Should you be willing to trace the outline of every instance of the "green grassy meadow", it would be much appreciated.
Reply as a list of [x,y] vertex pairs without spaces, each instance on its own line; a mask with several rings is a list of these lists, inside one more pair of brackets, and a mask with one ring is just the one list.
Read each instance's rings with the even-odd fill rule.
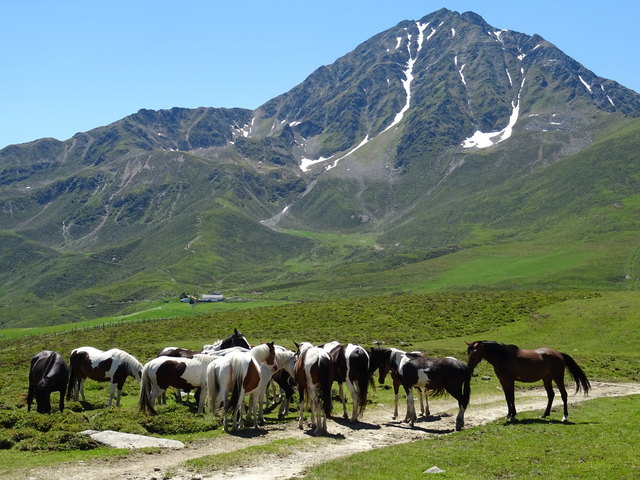
[[[194,349],[228,335],[237,327],[253,343],[272,341],[294,350],[294,341],[326,342],[334,339],[368,346],[379,344],[410,350],[419,349],[433,356],[451,355],[465,360],[465,341],[487,339],[519,344],[523,347],[550,346],[571,354],[584,369],[591,380],[640,382],[640,327],[640,293],[629,291],[552,290],[508,290],[467,290],[418,294],[399,294],[381,297],[362,297],[332,301],[261,305],[252,302],[238,303],[238,310],[214,310],[222,305],[207,305],[208,311],[193,309],[188,316],[167,314],[174,308],[192,308],[182,304],[167,305],[162,319],[145,318],[134,321],[107,322],[60,332],[32,332],[28,335],[0,338],[0,474],[14,472],[26,464],[37,465],[117,454],[89,442],[77,432],[91,428],[165,436],[188,441],[223,434],[212,415],[195,415],[192,407],[169,402],[156,418],[137,413],[138,384],[130,378],[125,385],[122,408],[105,408],[109,385],[90,381],[86,385],[87,402],[68,402],[66,411],[45,415],[26,411],[28,363],[33,353],[52,348],[67,357],[72,349],[86,344],[105,350],[114,346],[128,351],[144,363],[169,344]],[[497,462],[481,463],[476,477],[470,476],[463,461],[444,463],[443,459],[457,449],[479,451],[474,455],[489,457],[487,448],[498,450],[529,444],[529,439],[548,431],[555,437],[574,431],[566,443],[582,441],[583,429],[595,428],[578,413],[571,416],[577,423],[564,430],[558,425],[528,421],[508,427],[500,422],[405,448],[399,453],[371,452],[371,459],[359,460],[372,465],[365,478],[374,478],[377,461],[390,463],[386,455],[404,455],[407,468],[429,468],[428,462],[446,469],[453,478],[499,478],[502,473],[493,474]],[[601,442],[615,443],[629,429],[640,427],[638,415],[626,415],[624,426],[618,410],[629,408],[626,399],[608,399],[585,403],[585,412],[593,402],[595,412],[610,412],[599,419]],[[583,468],[585,478],[600,478],[584,466],[569,466],[573,459],[565,447],[552,465],[537,451],[525,454],[539,459],[539,470],[546,474],[556,464],[570,478],[576,468]],[[484,361],[472,381],[472,396],[496,394],[496,380],[480,381],[480,376],[493,373]],[[391,392],[379,388],[373,401],[384,404],[392,402]],[[436,447],[443,452],[426,460],[423,453]],[[518,476],[523,472],[508,464],[503,473]],[[331,463],[326,468],[310,475],[331,477]],[[608,450],[601,453],[604,463],[612,461]],[[150,309],[143,315],[152,317],[155,310]]]
[[305,478],[326,480],[358,477],[372,480],[393,478],[412,479],[425,479],[425,470],[435,466],[445,471],[436,478],[461,480],[518,478],[525,479],[551,478],[559,480],[568,479],[598,479],[602,478],[635,479],[640,475],[640,463],[635,449],[640,441],[639,415],[640,395],[623,398],[595,399],[573,406],[575,423],[565,424],[539,419],[540,411],[520,413],[520,420],[508,426],[501,420],[481,427],[469,429],[454,435],[444,435],[437,438],[388,447],[371,452],[355,454],[345,459],[325,463],[306,472]]

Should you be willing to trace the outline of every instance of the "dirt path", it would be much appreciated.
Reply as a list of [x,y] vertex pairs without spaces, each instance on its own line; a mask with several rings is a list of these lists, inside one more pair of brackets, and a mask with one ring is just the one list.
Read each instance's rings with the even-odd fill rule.
[[[258,430],[246,430],[237,435],[230,435],[194,443],[181,450],[170,450],[157,454],[134,454],[128,457],[66,464],[39,469],[33,469],[11,479],[52,480],[58,479],[73,480],[111,480],[115,479],[144,480],[170,478],[174,480],[206,480],[223,479],[264,480],[285,479],[302,475],[305,468],[340,457],[385,446],[408,442],[453,432],[457,407],[451,398],[430,399],[432,417],[420,419],[412,429],[405,424],[391,419],[392,406],[386,405],[369,406],[365,413],[364,422],[354,426],[343,420],[329,420],[328,425],[329,436],[317,440],[311,448],[302,446],[290,455],[261,455],[258,464],[247,464],[236,468],[204,474],[188,472],[182,464],[186,460],[219,453],[228,452],[287,438],[305,439],[310,437],[309,432],[299,430],[296,422],[274,424]],[[506,407],[502,394],[473,400],[465,416],[466,428],[480,425],[505,417]],[[593,382],[590,397],[579,395],[569,397],[572,404],[590,398],[622,396],[640,393],[640,384],[620,384]],[[542,409],[546,406],[546,396],[542,388],[516,393],[516,405],[519,411]],[[561,404],[556,397],[552,418],[561,419]],[[403,416],[405,405],[401,403],[399,410]],[[569,413],[571,421],[571,407]]]

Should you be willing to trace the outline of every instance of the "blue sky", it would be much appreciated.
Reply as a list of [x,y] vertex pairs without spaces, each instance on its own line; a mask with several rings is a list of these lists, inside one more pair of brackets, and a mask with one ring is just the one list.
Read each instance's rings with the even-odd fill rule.
[[635,0],[602,0],[471,1],[389,0],[301,2],[288,0],[229,2],[208,1],[112,0],[107,2],[30,0],[24,1],[0,1],[0,68],[0,148],[49,136],[65,141],[76,133],[111,123],[142,108],[156,109],[205,106],[254,108],[300,83],[319,66],[330,64],[368,38],[405,20],[416,20],[442,7],[461,12],[471,10],[481,15],[491,26],[540,35],[596,73],[640,92],[640,36],[637,32],[640,4]]

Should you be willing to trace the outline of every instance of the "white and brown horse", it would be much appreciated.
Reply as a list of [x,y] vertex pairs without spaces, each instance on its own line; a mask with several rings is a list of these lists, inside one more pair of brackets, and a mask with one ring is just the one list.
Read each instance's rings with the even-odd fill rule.
[[399,378],[407,396],[407,411],[405,419],[412,428],[417,418],[413,396],[414,387],[430,390],[433,395],[448,393],[458,401],[459,410],[456,420],[456,430],[461,430],[464,426],[464,413],[469,404],[471,371],[466,364],[452,357],[434,358],[425,357],[421,354],[409,353],[402,355],[394,355],[393,349],[383,348],[373,348],[371,352],[372,366],[379,369],[379,380],[382,384],[388,371],[395,371]]
[[[283,418],[288,412],[289,404],[293,396],[294,390],[288,383],[288,379],[293,377],[296,358],[294,352],[279,345],[274,345],[277,368],[275,372],[267,365],[261,363],[261,384],[258,389],[258,391],[251,394],[252,398],[250,404],[253,407],[258,406],[257,419],[259,424],[264,424],[264,405],[270,384],[275,384],[281,387],[285,393],[281,400],[278,418]],[[280,378],[275,377],[280,373],[287,376]],[[251,416],[256,412],[250,412]]]
[[207,367],[216,357],[211,355],[201,354],[196,354],[191,358],[162,356],[151,360],[145,364],[143,369],[138,407],[140,411],[149,413],[153,415],[157,413],[153,406],[156,400],[163,395],[167,388],[172,387],[182,390],[189,391],[193,389],[200,389],[200,394],[198,398],[198,413],[203,413],[206,394],[206,379]]
[[343,345],[336,341],[320,346],[330,355],[334,368],[334,381],[338,382],[339,388],[339,393],[343,408],[343,417],[348,418],[345,395],[343,389],[343,383],[347,383],[346,384],[351,396],[353,406],[352,413],[350,420],[353,424],[363,415],[367,400],[369,377],[369,356],[366,350],[360,346],[352,344]]
[[116,406],[119,406],[123,387],[128,375],[140,381],[142,369],[142,364],[132,355],[122,350],[115,348],[106,351],[102,351],[92,347],[86,346],[72,350],[70,360],[70,375],[67,393],[67,400],[73,398],[77,401],[80,395],[85,402],[84,385],[87,378],[97,381],[110,381],[110,393],[108,406],[112,405],[114,394],[116,398]]
[[[243,427],[243,403],[245,394],[262,391],[267,385],[271,375],[277,368],[274,342],[254,346],[251,350],[237,349],[225,355],[217,357],[207,368],[207,387],[209,399],[209,412],[216,414],[223,406],[223,424],[225,431],[228,427],[228,415],[232,414],[232,431]],[[257,418],[254,416],[253,424],[257,428]],[[249,411],[255,411],[253,404]],[[265,371],[269,373],[268,378],[265,377]],[[230,398],[227,402],[227,396],[230,392]],[[255,395],[253,400],[257,402]]]
[[331,389],[334,378],[334,371],[332,359],[326,351],[307,342],[303,342],[295,345],[298,347],[296,363],[294,369],[295,377],[300,397],[300,413],[298,427],[303,429],[306,405],[305,396],[311,407],[311,423],[315,428],[314,433],[318,435],[327,434],[327,428],[326,419],[331,415],[332,407]]

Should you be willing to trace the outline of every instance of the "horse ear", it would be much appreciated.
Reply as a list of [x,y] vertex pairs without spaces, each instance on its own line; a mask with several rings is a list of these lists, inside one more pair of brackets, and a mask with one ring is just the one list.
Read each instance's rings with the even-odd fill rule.
[[298,343],[294,341],[295,342],[293,342],[297,349],[301,348],[300,347]]
[[468,347],[469,345],[470,347],[471,343],[465,341],[465,343]]
[[239,333],[237,329],[238,328],[234,328],[234,333],[235,335],[239,335]]

